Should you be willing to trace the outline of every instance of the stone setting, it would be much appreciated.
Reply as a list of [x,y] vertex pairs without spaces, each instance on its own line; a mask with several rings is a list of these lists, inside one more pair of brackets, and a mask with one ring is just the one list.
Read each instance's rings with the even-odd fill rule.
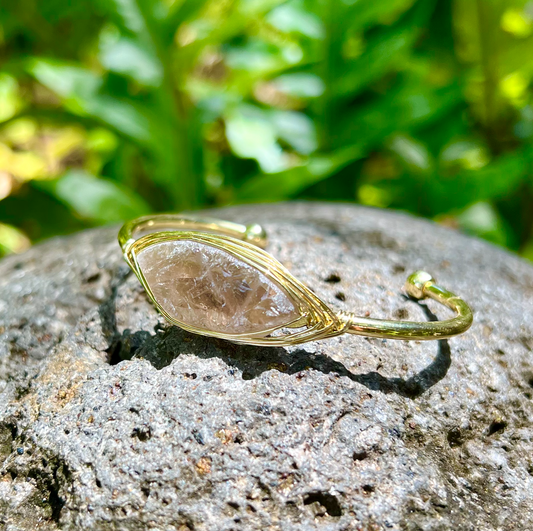
[[300,311],[283,288],[256,269],[228,252],[207,244],[189,240],[174,240],[152,244],[138,253],[137,261],[157,303],[173,318],[186,325],[211,332],[229,334],[256,334],[289,324],[300,317]]

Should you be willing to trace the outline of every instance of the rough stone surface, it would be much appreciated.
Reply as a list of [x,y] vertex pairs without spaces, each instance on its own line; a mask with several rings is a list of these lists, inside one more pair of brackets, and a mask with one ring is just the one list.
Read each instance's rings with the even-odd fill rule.
[[196,242],[182,240],[171,242],[163,242],[148,247],[139,253],[138,262],[146,280],[156,300],[169,314],[180,322],[197,328],[229,334],[256,333],[261,332],[291,323],[300,317],[300,313],[283,289],[271,281],[256,269],[237,259],[227,252]]
[[0,262],[0,530],[17,531],[41,529],[202,531],[257,530],[300,531],[397,530],[408,531],[533,530],[533,356],[533,267],[502,250],[407,215],[348,206],[316,204],[279,205],[235,208],[213,214],[235,220],[264,223],[271,236],[270,251],[331,305],[376,317],[423,319],[446,316],[448,310],[407,300],[400,289],[409,271],[426,268],[445,286],[465,296],[475,311],[475,324],[466,335],[443,342],[400,342],[344,336],[293,348],[254,348],[196,336],[166,325],[152,307],[134,275],[123,262],[116,240],[116,227],[50,241]]

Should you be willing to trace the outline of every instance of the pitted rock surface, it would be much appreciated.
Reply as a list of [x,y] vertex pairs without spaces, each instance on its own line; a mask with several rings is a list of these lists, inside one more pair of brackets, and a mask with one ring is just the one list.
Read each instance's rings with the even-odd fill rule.
[[196,336],[166,324],[147,299],[137,279],[123,261],[113,227],[49,241],[0,262],[0,530],[68,530],[257,531],[440,530],[533,530],[533,266],[500,249],[408,215],[351,206],[297,203],[224,209],[209,214],[245,223],[262,222],[270,236],[269,251],[331,306],[373,317],[419,320],[448,317],[449,312],[435,304],[411,301],[400,290],[409,272],[419,269],[429,270],[444,286],[466,298],[476,314],[472,329],[462,336],[443,342],[407,342],[345,336],[288,348],[257,348]]

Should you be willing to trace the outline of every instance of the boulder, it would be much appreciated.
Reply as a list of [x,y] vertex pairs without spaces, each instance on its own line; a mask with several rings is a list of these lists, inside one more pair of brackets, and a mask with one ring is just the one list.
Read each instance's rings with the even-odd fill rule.
[[91,230],[70,237],[53,239],[0,262],[0,528],[10,531],[42,530],[281,531],[476,530],[533,530],[533,266],[500,248],[408,215],[347,205],[295,203],[233,208],[209,212],[219,218],[264,224],[270,237],[268,250],[332,307],[372,317],[423,320],[448,317],[449,311],[432,302],[408,300],[401,288],[409,272],[423,268],[470,303],[476,316],[473,327],[462,336],[441,342],[395,341],[347,335],[288,348],[250,347],[199,336],[168,325],[155,311],[137,280],[123,260],[114,227]]

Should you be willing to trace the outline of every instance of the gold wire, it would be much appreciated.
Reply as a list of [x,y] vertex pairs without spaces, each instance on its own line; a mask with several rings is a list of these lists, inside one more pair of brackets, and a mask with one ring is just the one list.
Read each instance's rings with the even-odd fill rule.
[[[119,232],[118,239],[125,259],[135,273],[155,307],[169,322],[191,332],[224,339],[239,343],[268,346],[288,346],[348,333],[381,338],[411,340],[431,340],[448,338],[465,332],[472,324],[473,316],[469,306],[461,299],[452,293],[438,286],[429,274],[419,271],[409,276],[405,288],[409,295],[416,299],[431,298],[457,312],[457,317],[443,321],[421,322],[382,320],[359,317],[350,312],[335,312],[313,292],[297,279],[275,258],[263,250],[267,243],[266,232],[257,224],[245,225],[209,218],[177,214],[162,214],[134,219],[123,226]],[[212,331],[180,322],[170,315],[156,300],[137,261],[137,255],[144,249],[159,242],[186,240],[211,246],[229,253],[258,270],[283,289],[299,309],[300,317],[291,323],[255,334],[228,334]]]

